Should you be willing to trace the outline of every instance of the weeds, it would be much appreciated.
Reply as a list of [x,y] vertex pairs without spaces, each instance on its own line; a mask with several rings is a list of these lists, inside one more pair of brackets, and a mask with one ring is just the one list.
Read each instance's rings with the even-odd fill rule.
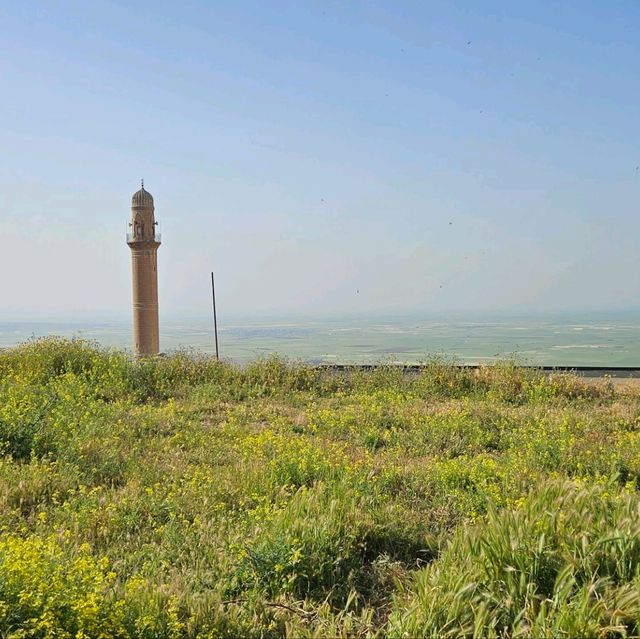
[[470,371],[441,360],[430,361],[418,375],[387,366],[338,373],[270,357],[241,368],[187,351],[135,363],[125,354],[82,341],[50,338],[0,352],[0,635],[15,637],[132,637],[161,638],[247,636],[618,636],[638,634],[640,578],[640,393],[617,394],[611,383],[590,384],[569,375],[547,376],[509,362]]

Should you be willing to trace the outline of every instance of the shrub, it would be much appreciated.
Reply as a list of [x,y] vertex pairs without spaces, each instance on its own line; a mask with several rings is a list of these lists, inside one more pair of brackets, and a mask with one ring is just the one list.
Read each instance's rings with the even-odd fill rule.
[[409,521],[398,522],[399,511],[385,508],[383,503],[373,498],[364,498],[344,485],[330,486],[318,484],[312,488],[299,490],[287,505],[274,511],[259,528],[255,539],[248,547],[240,572],[240,582],[246,587],[256,586],[273,597],[285,592],[298,599],[326,600],[335,605],[343,605],[352,591],[369,594],[376,588],[373,565],[382,558],[415,565],[418,560],[427,558],[433,552],[420,530]]
[[5,535],[0,541],[0,628],[3,636],[22,637],[58,637],[65,639],[122,637],[126,634],[123,625],[122,602],[114,601],[111,592],[116,573],[108,572],[108,561],[104,559],[95,560],[86,545],[76,549],[62,547],[54,537],[44,538],[30,537],[23,539],[14,535]]
[[640,500],[637,495],[620,492],[611,485],[582,489],[574,484],[550,483],[535,490],[514,509],[503,511],[491,510],[486,522],[472,529],[461,529],[441,558],[418,574],[406,597],[397,598],[389,629],[391,636],[485,637],[498,636],[602,636],[609,633],[636,635],[640,611]]

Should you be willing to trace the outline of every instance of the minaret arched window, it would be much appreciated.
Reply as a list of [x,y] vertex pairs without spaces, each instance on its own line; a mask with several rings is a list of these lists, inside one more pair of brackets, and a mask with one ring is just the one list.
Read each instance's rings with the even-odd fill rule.
[[135,238],[142,238],[144,234],[144,226],[143,222],[138,219],[134,219],[134,225],[133,234]]

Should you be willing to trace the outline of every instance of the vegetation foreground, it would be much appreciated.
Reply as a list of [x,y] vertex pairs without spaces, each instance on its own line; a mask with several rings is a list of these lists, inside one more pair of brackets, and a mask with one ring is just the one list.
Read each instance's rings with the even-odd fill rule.
[[0,353],[0,636],[9,637],[97,638],[101,637],[352,636],[498,636],[571,637],[638,636],[640,622],[640,391],[616,389],[605,381],[591,386],[569,376],[548,377],[507,363],[470,372],[435,361],[414,377],[384,366],[369,373],[353,371],[341,374],[270,358],[241,368],[185,353],[136,363],[123,354],[82,342],[47,339]]

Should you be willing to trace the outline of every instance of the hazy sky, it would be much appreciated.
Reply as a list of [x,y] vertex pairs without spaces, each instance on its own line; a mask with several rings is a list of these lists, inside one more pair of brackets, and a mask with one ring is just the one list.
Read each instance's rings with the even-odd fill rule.
[[142,178],[155,199],[164,239],[159,254],[161,316],[209,314],[209,270],[216,270],[221,314],[382,313],[637,307],[640,303],[640,3],[636,0],[543,2],[354,0],[122,2],[3,1],[0,10],[0,320],[127,315],[130,305],[130,254],[124,236],[132,194]]

